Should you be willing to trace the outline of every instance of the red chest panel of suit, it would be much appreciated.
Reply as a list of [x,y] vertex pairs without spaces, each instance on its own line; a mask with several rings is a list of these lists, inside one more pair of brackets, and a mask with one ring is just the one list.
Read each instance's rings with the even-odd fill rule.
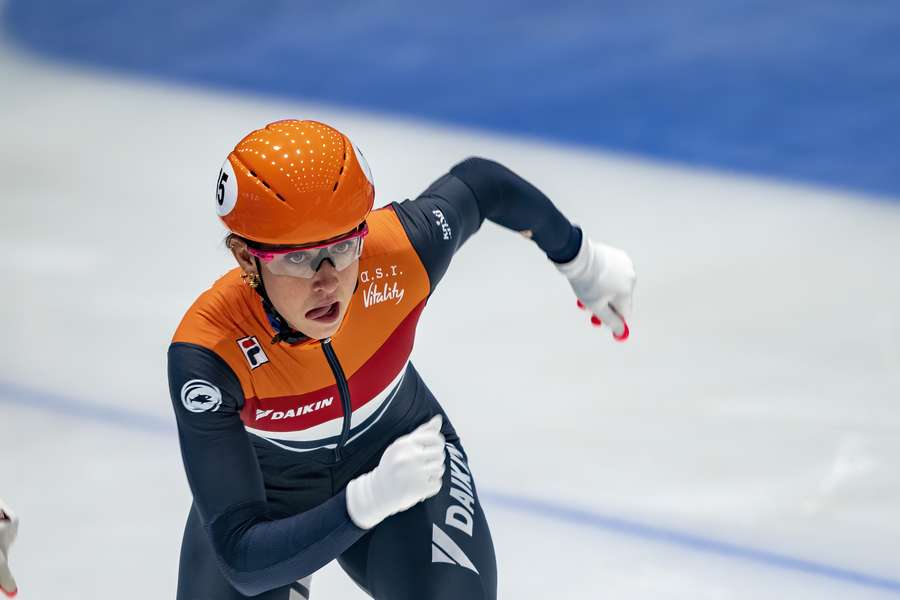
[[344,402],[349,394],[351,413],[349,432],[344,432],[348,442],[376,422],[392,400],[394,392],[400,387],[413,346],[416,326],[429,292],[428,275],[392,209],[387,208],[372,212],[368,220],[370,230],[359,264],[359,283],[340,327],[329,341],[312,340],[294,345],[285,343],[269,344],[273,332],[257,295],[241,283],[238,270],[230,272],[200,298],[176,332],[175,341],[185,341],[209,347],[226,360],[240,380],[245,398],[241,416],[248,432],[287,449],[298,451],[335,446],[344,426]]

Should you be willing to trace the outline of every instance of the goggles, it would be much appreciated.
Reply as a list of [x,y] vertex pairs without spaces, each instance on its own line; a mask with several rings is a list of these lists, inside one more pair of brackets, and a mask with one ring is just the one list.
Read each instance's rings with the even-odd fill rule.
[[342,271],[360,257],[363,246],[363,239],[368,233],[368,226],[364,223],[357,230],[339,239],[312,246],[308,246],[280,248],[262,248],[247,246],[249,253],[264,263],[273,274],[304,278],[312,278],[325,260],[329,260],[337,271]]

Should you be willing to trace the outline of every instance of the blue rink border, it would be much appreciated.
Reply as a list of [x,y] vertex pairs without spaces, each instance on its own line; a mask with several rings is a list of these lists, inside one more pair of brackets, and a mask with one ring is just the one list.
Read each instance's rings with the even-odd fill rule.
[[[522,512],[542,518],[640,539],[784,570],[792,571],[900,594],[900,580],[886,578],[764,550],[725,542],[697,535],[565,505],[482,489],[479,496],[490,505],[507,510]],[[106,425],[153,434],[171,435],[175,433],[174,420],[83,400],[7,382],[0,381],[0,403],[38,410]]]

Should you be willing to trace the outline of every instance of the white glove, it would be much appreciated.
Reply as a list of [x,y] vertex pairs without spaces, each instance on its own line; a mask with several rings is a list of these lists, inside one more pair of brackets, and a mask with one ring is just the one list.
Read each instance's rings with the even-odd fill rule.
[[441,433],[442,415],[437,415],[411,433],[398,438],[388,446],[375,469],[350,481],[346,493],[348,514],[359,528],[370,529],[389,516],[405,510],[422,501],[435,495],[441,488],[445,465],[444,437]]
[[570,262],[556,265],[559,271],[567,277],[579,301],[579,307],[588,310],[592,313],[591,322],[598,327],[604,322],[612,329],[615,340],[624,341],[630,335],[627,323],[631,310],[633,290],[636,280],[632,261],[625,252],[617,248],[592,241],[583,232],[581,248],[575,258]]
[[8,506],[0,498],[0,590],[9,597],[15,596],[18,590],[15,580],[12,575],[9,568],[8,561],[10,547],[16,539],[18,527],[18,519]]

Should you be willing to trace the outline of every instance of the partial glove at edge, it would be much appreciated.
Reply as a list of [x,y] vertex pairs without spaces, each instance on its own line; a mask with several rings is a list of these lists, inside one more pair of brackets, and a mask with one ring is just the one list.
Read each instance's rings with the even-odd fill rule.
[[0,589],[7,597],[13,597],[17,594],[18,590],[16,582],[12,574],[8,563],[9,551],[10,547],[16,539],[19,521],[18,518],[4,501],[0,498]]

